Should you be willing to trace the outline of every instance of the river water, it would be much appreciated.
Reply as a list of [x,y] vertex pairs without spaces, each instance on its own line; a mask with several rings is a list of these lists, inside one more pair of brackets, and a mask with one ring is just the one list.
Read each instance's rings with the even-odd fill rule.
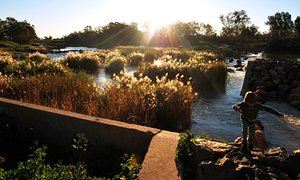
[[[192,119],[191,132],[195,135],[200,135],[205,134],[210,137],[225,140],[233,141],[239,136],[241,136],[241,126],[239,116],[239,114],[232,109],[232,105],[243,100],[242,96],[239,95],[242,87],[245,74],[245,71],[236,71],[229,73],[229,75],[225,93],[211,97],[201,97],[201,93],[199,96],[199,100],[194,104],[192,115]],[[270,106],[287,115],[284,120],[279,119],[278,117],[266,112],[259,112],[258,119],[262,122],[265,127],[265,134],[269,147],[276,146],[281,146],[285,148],[290,152],[295,149],[300,149],[300,128],[299,123],[300,111],[293,107],[292,107],[285,101],[272,100],[267,102],[266,105]],[[294,124],[298,122],[298,126]]]
[[[199,99],[195,102],[193,106],[191,132],[195,135],[201,135],[205,134],[213,138],[221,139],[231,141],[235,140],[239,136],[241,136],[241,128],[239,114],[232,109],[232,105],[242,101],[243,97],[239,95],[242,87],[245,74],[245,71],[235,71],[229,73],[228,76],[227,84],[225,93],[213,96],[203,96],[199,95]],[[274,115],[264,112],[260,112],[258,118],[262,122],[265,127],[265,133],[269,146],[281,146],[285,148],[290,152],[295,149],[300,149],[300,111],[293,107],[289,106],[286,101],[271,100],[265,104],[268,105],[287,115],[285,119],[281,120]],[[103,85],[104,84],[111,81],[110,76],[105,73],[104,69],[100,69],[98,74],[93,76],[94,80],[98,83]],[[64,50],[61,50],[62,53],[58,53],[48,54],[52,59],[57,60],[65,54]],[[125,72],[132,75],[137,70],[134,68],[126,68]],[[94,51],[96,49],[87,49],[83,47],[78,47],[80,48],[70,50],[78,50],[78,49]],[[230,67],[236,63],[234,62],[228,64]],[[251,55],[250,58],[256,58],[256,55]],[[245,60],[243,64],[247,64]],[[298,123],[298,126],[293,124]],[[69,47],[66,51],[71,49]]]

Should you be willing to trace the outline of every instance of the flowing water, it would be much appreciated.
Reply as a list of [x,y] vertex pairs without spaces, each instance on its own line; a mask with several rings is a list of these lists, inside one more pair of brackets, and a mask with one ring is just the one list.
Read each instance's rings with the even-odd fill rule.
[[[226,93],[212,97],[200,97],[198,101],[194,104],[192,118],[191,132],[196,135],[206,134],[213,138],[221,139],[230,141],[234,140],[239,136],[241,136],[241,126],[239,116],[239,114],[232,109],[232,105],[239,102],[243,99],[240,93],[243,83],[245,72],[243,71],[236,71],[229,74],[226,90]],[[279,119],[278,117],[263,111],[259,112],[258,119],[262,122],[265,127],[265,132],[267,141],[270,147],[273,146],[281,146],[285,148],[289,151],[300,148],[300,111],[293,107],[292,107],[285,101],[272,100],[267,102],[266,105],[270,106],[287,115],[283,120]]]

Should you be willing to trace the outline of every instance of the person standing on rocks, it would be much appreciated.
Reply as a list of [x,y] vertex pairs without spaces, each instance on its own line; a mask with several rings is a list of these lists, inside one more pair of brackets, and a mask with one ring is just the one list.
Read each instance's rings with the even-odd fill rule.
[[[261,110],[266,111],[275,115],[282,119],[284,118],[284,114],[283,114],[272,108],[265,105],[263,105],[257,102],[257,98],[255,93],[251,91],[247,91],[245,95],[243,102],[233,105],[233,109],[241,113],[240,118],[241,118],[242,132],[242,144],[241,151],[245,153],[250,153],[250,150],[254,149],[253,148],[253,143],[255,131],[255,125],[257,122],[256,117],[257,119],[258,112]],[[247,137],[248,139],[248,144],[247,141]]]

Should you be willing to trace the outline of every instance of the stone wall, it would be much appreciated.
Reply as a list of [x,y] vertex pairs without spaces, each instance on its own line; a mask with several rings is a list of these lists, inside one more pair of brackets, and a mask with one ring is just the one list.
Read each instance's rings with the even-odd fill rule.
[[241,94],[245,94],[244,93],[249,90],[254,91],[259,91],[262,96],[270,97],[283,98],[288,98],[288,97],[294,89],[300,87],[300,63],[296,61],[293,62],[289,61],[282,61],[260,60],[259,59],[254,61],[248,61],[247,70],[244,81],[243,90],[242,88]]

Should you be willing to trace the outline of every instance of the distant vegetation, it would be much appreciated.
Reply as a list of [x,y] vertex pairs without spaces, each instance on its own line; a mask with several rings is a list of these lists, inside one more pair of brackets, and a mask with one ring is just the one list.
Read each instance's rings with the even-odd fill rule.
[[23,44],[30,44],[34,42],[37,44],[45,44],[50,47],[65,46],[80,46],[95,47],[103,49],[108,48],[112,48],[118,46],[139,46],[162,47],[180,47],[198,50],[204,50],[212,52],[221,53],[227,56],[238,56],[241,52],[250,51],[260,51],[264,50],[273,51],[285,51],[294,53],[298,53],[300,33],[300,16],[297,16],[293,22],[289,12],[278,12],[273,15],[268,16],[265,23],[269,26],[269,32],[259,32],[258,27],[251,22],[250,18],[245,10],[238,10],[224,15],[220,15],[220,20],[223,26],[219,36],[210,24],[206,24],[193,21],[185,23],[183,22],[177,22],[161,28],[152,34],[147,27],[144,31],[140,31],[136,23],[127,24],[118,22],[111,22],[107,25],[96,28],[87,25],[82,31],[74,32],[59,39],[53,39],[51,36],[40,39],[36,36],[34,26],[25,21],[18,21],[10,16],[4,20],[0,20],[0,41],[11,41]]

